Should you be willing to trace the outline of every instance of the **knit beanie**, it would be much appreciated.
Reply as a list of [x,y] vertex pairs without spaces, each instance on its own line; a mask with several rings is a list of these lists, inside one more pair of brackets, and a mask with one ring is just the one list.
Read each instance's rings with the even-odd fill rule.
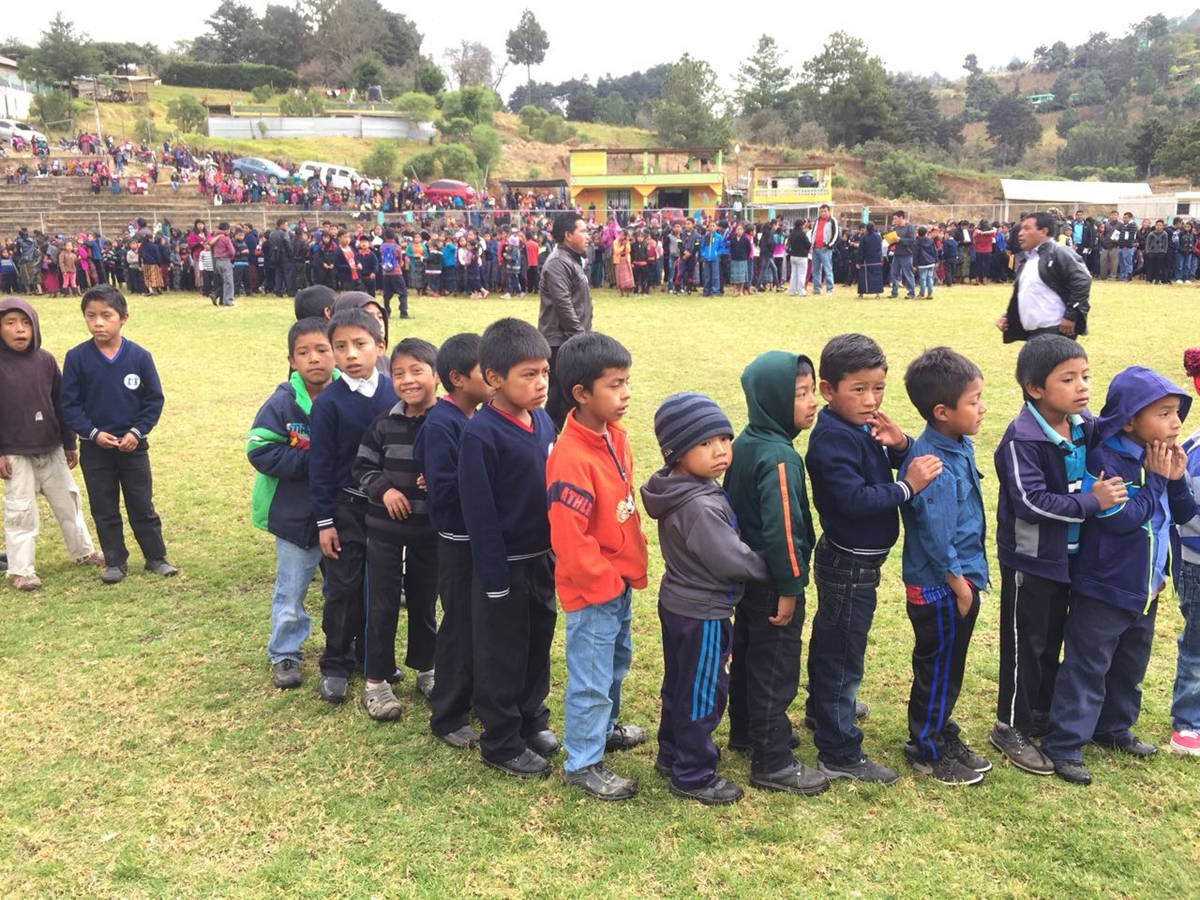
[[1189,349],[1184,352],[1184,366],[1186,374],[1193,378],[1194,385],[1197,392],[1200,393],[1200,349]]
[[672,467],[690,449],[703,441],[718,435],[733,435],[733,428],[728,418],[714,401],[702,394],[686,392],[673,394],[665,398],[655,414],[654,421],[655,434],[662,453],[666,467]]

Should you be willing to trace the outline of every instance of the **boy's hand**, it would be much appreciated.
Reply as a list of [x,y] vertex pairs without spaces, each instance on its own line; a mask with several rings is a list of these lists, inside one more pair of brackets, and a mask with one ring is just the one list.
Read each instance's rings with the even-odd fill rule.
[[995,325],[1001,332],[1006,332],[1008,328],[1008,324],[1007,315],[1003,315],[996,320]]
[[[74,469],[78,463],[78,454],[77,450],[65,450],[64,453],[67,464],[69,469]],[[0,459],[4,459],[1,456]]]
[[1153,441],[1145,450],[1143,464],[1146,471],[1159,475],[1165,478],[1169,478],[1172,467],[1171,445],[1158,441]]
[[12,475],[12,468],[10,462],[5,455],[0,455],[0,479],[9,480]]
[[94,439],[94,443],[98,446],[103,448],[112,449],[117,448],[119,443],[116,437],[109,433],[101,431],[97,433]]
[[1171,480],[1177,480],[1183,478],[1186,472],[1188,458],[1186,453],[1178,443],[1170,444],[1171,461],[1170,472],[1167,477]]
[[123,452],[131,452],[137,448],[139,441],[136,435],[130,432],[121,438],[116,447]]
[[776,615],[769,617],[768,620],[772,625],[779,627],[784,627],[790,623],[794,614],[796,603],[796,596],[780,596],[778,599]]
[[394,488],[390,488],[382,495],[382,502],[389,514],[394,520],[407,518],[411,513],[411,507],[408,500],[403,493]]
[[914,495],[922,490],[941,474],[943,467],[943,462],[941,458],[932,454],[927,454],[911,461],[905,473],[904,480],[908,482],[913,491]]
[[962,576],[947,575],[947,582],[954,594],[957,608],[959,615],[965,617],[969,613],[974,601],[973,593],[970,583]]
[[883,412],[878,409],[874,414],[874,421],[871,435],[884,447],[900,450],[907,446],[909,440],[900,427]]
[[325,557],[335,560],[339,558],[341,547],[336,528],[331,527],[320,530],[319,535],[319,542],[322,553]]
[[1105,472],[1102,471],[1099,478],[1092,487],[1092,492],[1100,502],[1100,511],[1106,511],[1127,501],[1128,497],[1128,489],[1120,477],[1105,479]]
[[425,477],[422,473],[418,475],[416,484],[417,484],[418,489],[423,491],[427,490],[427,483]]

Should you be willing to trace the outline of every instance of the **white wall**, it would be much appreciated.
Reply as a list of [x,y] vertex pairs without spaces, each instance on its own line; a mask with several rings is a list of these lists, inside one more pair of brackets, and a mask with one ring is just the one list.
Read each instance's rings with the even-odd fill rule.
[[34,95],[30,92],[0,84],[0,117],[11,119],[18,119],[23,120],[29,117],[30,105]]
[[[413,121],[403,117],[362,116],[312,117],[286,117],[274,116],[252,117],[227,117],[209,116],[208,121],[208,136],[215,138],[258,139],[263,137],[278,138],[326,137],[390,138],[424,142],[436,134],[431,123]],[[260,124],[266,128],[265,136]]]

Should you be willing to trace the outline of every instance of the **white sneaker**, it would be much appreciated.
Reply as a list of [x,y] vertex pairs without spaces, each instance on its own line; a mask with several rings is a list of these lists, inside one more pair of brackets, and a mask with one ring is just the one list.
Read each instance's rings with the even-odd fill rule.
[[1174,283],[1178,284],[1182,284],[1183,282],[1182,280],[1178,279],[1176,279]]
[[798,295],[802,297],[807,296],[807,292],[805,291],[800,291]]

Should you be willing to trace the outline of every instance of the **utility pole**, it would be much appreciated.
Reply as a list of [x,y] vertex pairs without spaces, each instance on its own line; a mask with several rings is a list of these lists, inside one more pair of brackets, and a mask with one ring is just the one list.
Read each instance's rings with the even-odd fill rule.
[[99,152],[103,142],[101,131],[101,126],[98,103],[99,103],[99,92],[100,84],[98,74],[93,74],[93,92],[94,114],[97,142],[97,151]]

